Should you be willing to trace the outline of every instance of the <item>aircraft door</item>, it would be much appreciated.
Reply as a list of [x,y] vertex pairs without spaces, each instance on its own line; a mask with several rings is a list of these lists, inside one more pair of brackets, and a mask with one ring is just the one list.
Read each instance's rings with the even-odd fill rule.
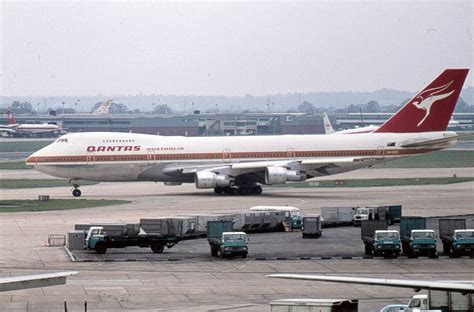
[[294,148],[288,148],[287,151],[287,158],[290,159],[295,159],[296,157],[296,152]]
[[230,149],[227,149],[223,150],[223,162],[226,163],[230,163],[231,161],[231,153]]
[[148,151],[147,154],[147,164],[150,165],[154,165],[155,163],[155,155],[153,151]]
[[94,164],[95,160],[95,156],[94,153],[90,152],[88,153],[87,154],[87,164],[90,165]]
[[382,156],[384,155],[384,151],[385,151],[383,146],[378,146],[377,148],[376,155],[378,156]]

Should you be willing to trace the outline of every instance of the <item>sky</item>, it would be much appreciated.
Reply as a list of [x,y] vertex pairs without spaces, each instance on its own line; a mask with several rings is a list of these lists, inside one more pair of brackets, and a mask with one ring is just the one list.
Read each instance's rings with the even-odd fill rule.
[[[0,5],[1,43],[0,95],[9,96],[107,95],[118,94],[237,95],[260,95],[330,91],[369,91],[385,88],[414,91],[423,86],[447,67],[473,67],[473,1],[403,1],[394,3],[381,1],[330,1],[278,3],[274,2],[210,2],[200,3],[88,1],[1,1]],[[470,72],[464,87],[474,85],[474,73]]]

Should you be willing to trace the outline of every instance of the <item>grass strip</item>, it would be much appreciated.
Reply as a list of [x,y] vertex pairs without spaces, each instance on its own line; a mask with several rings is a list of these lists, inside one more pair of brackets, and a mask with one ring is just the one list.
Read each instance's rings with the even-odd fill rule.
[[474,151],[456,150],[442,150],[444,151],[439,151],[411,157],[404,158],[374,166],[374,168],[447,168],[470,167],[474,167]]
[[105,206],[125,204],[131,201],[115,200],[97,200],[75,199],[50,199],[49,201],[27,200],[0,200],[0,212],[14,212],[37,211],[60,210],[64,210],[86,208]]
[[52,143],[55,140],[49,140],[45,141],[13,141],[15,142],[2,141],[0,145],[0,151],[1,153],[8,152],[35,152],[44,147]]
[[24,161],[3,161],[5,162],[0,162],[0,170],[22,170],[31,169],[30,167],[26,165]]
[[[53,187],[68,186],[72,186],[68,180],[56,179],[0,179],[0,189],[6,189],[29,188],[34,188]],[[91,185],[96,184],[99,182],[87,181],[81,181],[80,185]]]

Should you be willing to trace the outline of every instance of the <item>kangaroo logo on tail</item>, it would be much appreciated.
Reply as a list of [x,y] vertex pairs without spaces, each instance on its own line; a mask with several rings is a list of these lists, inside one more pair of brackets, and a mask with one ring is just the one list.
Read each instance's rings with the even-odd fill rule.
[[426,111],[425,115],[421,121],[417,125],[418,128],[426,119],[430,114],[431,106],[437,101],[448,97],[455,92],[455,89],[448,93],[440,94],[437,93],[442,92],[448,88],[454,82],[452,81],[445,85],[427,90],[420,94],[416,99],[421,99],[418,101],[414,101],[413,104],[416,108],[421,109]]

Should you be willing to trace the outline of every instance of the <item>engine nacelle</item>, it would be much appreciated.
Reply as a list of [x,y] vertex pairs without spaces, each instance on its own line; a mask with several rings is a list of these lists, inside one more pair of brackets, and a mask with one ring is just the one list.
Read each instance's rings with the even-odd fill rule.
[[265,173],[265,183],[269,185],[278,184],[284,184],[288,181],[302,181],[306,180],[307,176],[305,172],[292,170],[288,170],[282,167],[267,167]]
[[285,184],[287,180],[287,174],[288,170],[286,168],[280,167],[267,167],[265,171],[265,183],[269,185],[278,184]]
[[195,179],[195,184],[197,188],[202,189],[213,188],[217,186],[221,187],[225,187],[230,185],[230,180],[229,176],[223,175],[219,175],[213,172],[207,171],[202,171],[200,172],[196,172]]
[[287,181],[305,181],[307,177],[307,176],[306,172],[289,170],[287,172]]

